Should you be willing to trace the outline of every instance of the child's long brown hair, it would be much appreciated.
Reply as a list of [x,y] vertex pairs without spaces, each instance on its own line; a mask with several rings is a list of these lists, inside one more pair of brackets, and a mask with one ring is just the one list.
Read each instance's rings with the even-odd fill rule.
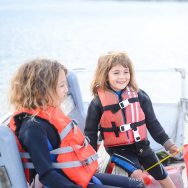
[[57,87],[59,76],[59,74],[60,70],[64,70],[66,76],[67,74],[67,69],[61,64],[57,61],[54,61],[46,59],[34,59],[23,64],[14,75],[12,78],[10,88],[8,94],[9,108],[9,110],[12,105],[14,109],[14,111],[17,111],[25,109],[32,110],[36,108],[43,108],[44,111],[47,108],[49,101],[53,101],[53,97],[54,95],[60,98],[60,97],[57,92]]
[[96,87],[99,86],[103,91],[108,90],[109,90],[108,87],[109,85],[107,79],[108,81],[108,74],[112,67],[118,64],[119,64],[126,68],[129,68],[130,76],[130,81],[128,85],[129,86],[131,86],[137,93],[139,89],[135,79],[134,67],[132,63],[129,58],[125,52],[119,52],[114,51],[110,52],[106,53],[108,54],[102,55],[99,58],[97,67],[95,71],[94,77],[91,84],[91,91],[95,98],[97,96]]

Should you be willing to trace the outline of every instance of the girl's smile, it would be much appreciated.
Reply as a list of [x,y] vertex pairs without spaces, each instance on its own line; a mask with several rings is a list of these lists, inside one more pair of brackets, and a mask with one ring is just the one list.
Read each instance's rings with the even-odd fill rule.
[[130,80],[130,75],[129,68],[123,67],[122,65],[118,64],[114,66],[110,69],[110,70],[108,74],[108,81],[111,88],[116,91],[120,91],[124,89],[128,84]]

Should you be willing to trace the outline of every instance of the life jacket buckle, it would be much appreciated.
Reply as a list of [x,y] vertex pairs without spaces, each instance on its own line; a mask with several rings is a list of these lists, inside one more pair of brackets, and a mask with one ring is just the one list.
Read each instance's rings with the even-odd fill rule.
[[82,165],[83,166],[87,166],[91,164],[92,160],[90,157],[88,158],[87,158],[81,161]]
[[78,125],[78,122],[74,119],[71,120],[73,121],[75,125]]
[[130,130],[131,129],[130,122],[129,124],[125,124],[120,126],[119,128],[120,132],[124,132]]
[[85,140],[84,141],[83,146],[85,146],[85,150],[87,148],[88,144],[90,141],[89,137],[85,136]]
[[134,134],[134,136],[135,142],[139,142],[141,139],[140,135],[138,131],[138,127],[137,130],[133,131],[135,130],[132,130]]
[[86,139],[89,144],[90,142],[90,140],[88,136],[85,136],[85,140]]
[[130,104],[128,100],[128,99],[125,100],[119,103],[120,108],[122,109],[126,107]]

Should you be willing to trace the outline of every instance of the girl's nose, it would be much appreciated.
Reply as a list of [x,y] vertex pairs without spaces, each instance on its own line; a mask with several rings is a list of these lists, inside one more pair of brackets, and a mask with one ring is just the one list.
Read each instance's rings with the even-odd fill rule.
[[125,76],[123,72],[121,75],[120,73],[120,78],[124,78]]
[[68,92],[68,88],[66,84],[65,89],[65,93],[67,93]]

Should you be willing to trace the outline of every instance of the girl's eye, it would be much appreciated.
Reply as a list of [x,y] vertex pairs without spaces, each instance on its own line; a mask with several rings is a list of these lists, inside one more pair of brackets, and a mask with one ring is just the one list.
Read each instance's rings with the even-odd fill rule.
[[117,72],[115,73],[113,74],[120,74]]
[[59,86],[62,87],[64,87],[64,85]]

